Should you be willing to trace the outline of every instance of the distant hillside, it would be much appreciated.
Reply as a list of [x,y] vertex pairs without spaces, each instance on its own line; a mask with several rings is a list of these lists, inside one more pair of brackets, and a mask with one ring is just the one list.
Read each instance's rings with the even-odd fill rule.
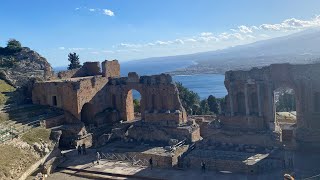
[[[248,69],[252,67],[259,67],[269,65],[273,63],[311,63],[315,61],[319,61],[320,53],[320,29],[312,29],[286,36],[257,42],[245,45],[238,46],[216,51],[211,51],[193,54],[165,57],[150,58],[132,61],[130,62],[136,66],[142,66],[146,63],[151,64],[156,61],[158,68],[169,66],[172,64],[180,64],[180,68],[175,66],[178,70],[173,71],[169,70],[171,74],[188,74],[211,73],[224,73],[225,71],[239,69]],[[190,65],[187,67],[183,67],[186,65]]]
[[10,84],[16,87],[22,86],[27,83],[30,78],[44,79],[52,74],[52,70],[51,66],[45,58],[40,55],[36,52],[27,47],[22,47],[19,41],[15,40],[9,40],[6,47],[0,47],[0,79],[4,80]]

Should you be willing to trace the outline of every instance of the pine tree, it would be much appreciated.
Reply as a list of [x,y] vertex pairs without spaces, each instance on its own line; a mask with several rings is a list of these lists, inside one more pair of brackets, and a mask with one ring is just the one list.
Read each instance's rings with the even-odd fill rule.
[[215,97],[212,95],[209,96],[207,102],[208,100],[208,106],[209,104],[210,111],[216,114],[218,114],[219,110],[219,105],[217,100],[216,97]]
[[70,63],[68,67],[69,70],[74,69],[80,68],[81,67],[79,59],[79,57],[75,52],[73,53],[69,53],[68,57],[68,61],[70,61]]

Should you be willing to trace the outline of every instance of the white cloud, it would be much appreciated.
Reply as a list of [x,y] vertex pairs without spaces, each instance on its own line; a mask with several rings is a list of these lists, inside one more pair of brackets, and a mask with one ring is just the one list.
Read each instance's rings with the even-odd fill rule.
[[108,16],[115,16],[114,12],[108,9],[93,8],[83,7],[79,7],[75,8],[76,11],[80,10],[84,10],[97,13],[101,13]]
[[[168,40],[160,40],[137,44],[133,43],[121,43],[118,45],[112,47],[115,48],[114,52],[138,52],[147,48],[151,48],[157,51],[160,50],[165,50],[165,47],[175,48],[181,47],[181,49],[186,48],[210,48],[215,49],[220,48],[253,42],[259,40],[271,38],[276,36],[289,34],[291,32],[295,32],[298,30],[314,27],[320,26],[320,16],[317,16],[309,20],[301,20],[293,18],[284,20],[282,22],[274,24],[265,24],[248,26],[246,25],[240,25],[228,31],[220,33],[215,33],[206,31],[193,36],[185,37],[177,37],[176,39]],[[279,31],[279,33],[273,32],[271,31]],[[159,50],[155,48],[160,47]]]
[[122,48],[137,48],[143,46],[139,44],[135,44],[123,43],[119,43],[121,44],[117,45],[117,47]]
[[263,24],[259,26],[259,29],[265,30],[278,31],[283,31],[296,30],[300,30],[308,28],[317,27],[319,27],[320,25],[320,15],[317,16],[309,20],[301,20],[294,18],[287,19],[280,23],[276,24]]
[[199,36],[203,36],[207,37],[208,36],[212,36],[214,34],[210,32],[203,32],[199,34],[201,35]]
[[251,28],[244,25],[242,25],[238,27],[239,31],[243,33],[252,33],[252,32]]
[[198,41],[192,38],[188,38],[188,39],[183,40],[186,42],[194,42]]
[[179,44],[184,44],[184,41],[180,39],[176,39],[175,41],[174,39],[174,43]]
[[107,15],[108,16],[114,16],[114,12],[108,9],[103,9],[103,14]]
[[57,49],[61,50],[65,50],[65,47],[60,47]]
[[169,45],[173,43],[172,41],[158,41],[160,40],[157,41],[153,44],[158,45]]

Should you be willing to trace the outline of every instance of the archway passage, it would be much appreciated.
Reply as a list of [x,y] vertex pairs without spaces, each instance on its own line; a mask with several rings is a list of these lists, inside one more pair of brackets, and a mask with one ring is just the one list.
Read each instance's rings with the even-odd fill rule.
[[89,124],[93,124],[95,123],[94,120],[94,109],[92,104],[88,103],[87,103],[83,105],[81,112],[81,118],[82,122],[84,122],[86,126],[91,125]]
[[277,88],[274,92],[275,114],[275,120],[277,125],[281,128],[282,133],[282,141],[291,141],[293,137],[293,132],[295,128],[295,124],[297,123],[296,104],[296,99],[294,90],[290,88],[286,87]]
[[126,99],[126,111],[127,121],[138,120],[142,119],[141,118],[141,109],[140,107],[141,95],[138,90],[132,89],[130,91],[129,89]]
[[274,94],[275,100],[276,120],[277,122],[296,123],[296,102],[295,93],[293,89],[287,87],[283,87],[275,90]]

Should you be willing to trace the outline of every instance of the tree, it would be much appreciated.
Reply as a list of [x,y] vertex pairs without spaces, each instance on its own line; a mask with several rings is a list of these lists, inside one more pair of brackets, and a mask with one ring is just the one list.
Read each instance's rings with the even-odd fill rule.
[[134,112],[140,112],[140,101],[138,99],[134,99],[133,101],[134,107]]
[[207,99],[203,99],[205,100],[201,100],[200,104],[200,108],[197,114],[202,115],[210,114],[210,110]]
[[294,111],[296,110],[296,106],[294,94],[285,91],[285,92],[280,93],[278,101],[276,103],[276,110],[279,112],[285,112]]
[[219,103],[217,99],[217,98],[212,95],[210,95],[207,100],[207,101],[210,111],[216,114],[220,113],[219,112]]
[[198,107],[199,107],[200,99],[199,95],[196,93],[190,90],[183,86],[181,82],[176,82],[176,86],[177,86],[179,92],[179,96],[182,104],[183,106],[186,110],[188,114],[193,114],[194,111],[195,113],[195,108]]
[[14,39],[10,39],[7,43],[7,47],[6,48],[12,51],[19,52],[22,48],[21,43],[18,41]]
[[68,67],[69,70],[76,69],[81,67],[79,59],[79,57],[75,52],[73,53],[69,53],[68,57],[68,61],[70,61],[70,63]]

